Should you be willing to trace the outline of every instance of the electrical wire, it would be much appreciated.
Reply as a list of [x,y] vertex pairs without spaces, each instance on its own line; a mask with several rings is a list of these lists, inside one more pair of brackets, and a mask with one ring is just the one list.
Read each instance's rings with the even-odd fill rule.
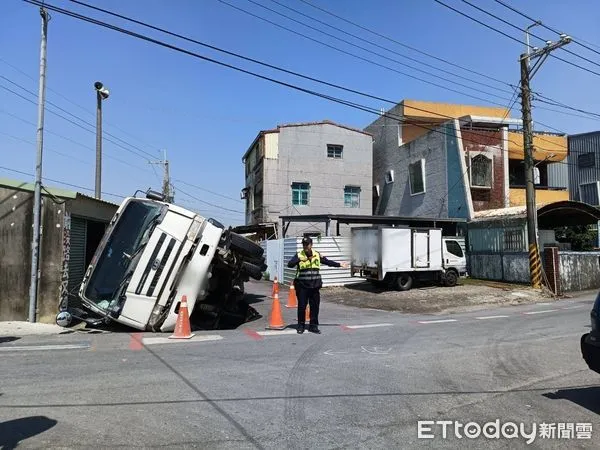
[[200,186],[189,183],[179,179],[177,179],[173,182],[178,182],[190,187],[203,191],[207,192],[214,195],[227,199],[235,201],[235,202],[244,203],[242,200],[227,196],[228,195],[220,194],[218,193],[207,189]]
[[[51,179],[52,178],[43,177],[43,180],[51,181],[52,182],[66,186],[72,187],[91,192],[96,191],[93,189],[69,183],[62,181]],[[3,166],[0,166],[0,169],[32,177],[36,176],[33,174]],[[123,199],[127,197],[122,195],[102,191],[102,194],[111,196]]]
[[177,188],[177,192],[179,192],[201,203],[218,208],[218,209],[231,212],[242,214],[245,214],[245,210],[244,212],[223,207],[220,205],[208,202],[197,197],[183,190],[178,186],[174,186]]
[[401,42],[388,36],[379,33],[350,20],[344,18],[330,11],[316,5],[306,0],[298,0],[307,5],[338,19],[381,38],[426,56],[454,67],[496,82],[502,84],[513,87],[504,81],[466,67],[436,56],[418,49],[414,47]]

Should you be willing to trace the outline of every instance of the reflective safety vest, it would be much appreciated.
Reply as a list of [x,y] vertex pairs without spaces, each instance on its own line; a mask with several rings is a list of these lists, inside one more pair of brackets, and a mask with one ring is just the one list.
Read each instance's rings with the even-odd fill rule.
[[320,268],[320,254],[316,251],[312,250],[312,257],[309,258],[303,250],[297,253],[300,260],[297,270],[296,277],[299,281],[307,282],[311,284],[321,281]]

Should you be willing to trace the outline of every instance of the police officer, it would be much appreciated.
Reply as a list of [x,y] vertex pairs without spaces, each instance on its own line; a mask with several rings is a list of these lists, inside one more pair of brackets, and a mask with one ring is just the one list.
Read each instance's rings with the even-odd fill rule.
[[302,334],[305,330],[305,323],[306,307],[308,303],[310,307],[310,322],[308,331],[318,334],[322,333],[318,327],[318,320],[320,301],[320,289],[322,286],[322,279],[320,273],[320,269],[321,263],[328,266],[348,268],[349,264],[336,262],[328,259],[312,249],[312,240],[309,236],[302,239],[303,250],[294,255],[288,263],[288,267],[297,267],[297,271],[294,283],[298,299],[298,324],[297,333]]

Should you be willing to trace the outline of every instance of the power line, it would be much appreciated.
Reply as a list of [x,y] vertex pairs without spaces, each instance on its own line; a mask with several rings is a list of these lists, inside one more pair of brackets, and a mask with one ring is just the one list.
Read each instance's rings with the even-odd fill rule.
[[449,65],[453,67],[461,69],[470,73],[478,75],[501,84],[510,85],[506,82],[485,74],[476,71],[470,68],[465,67],[444,59],[423,51],[394,39],[374,31],[355,22],[353,22],[316,5],[306,0],[298,0],[310,6],[327,14],[379,37],[416,52]]
[[[488,103],[498,105],[502,105],[499,103],[490,101],[490,100],[475,96],[468,93],[447,87],[418,77],[396,69],[387,65],[379,63],[375,61],[324,42],[297,31],[291,29],[241,8],[231,4],[223,0],[216,0],[231,7],[232,8],[282,29],[329,48],[357,59],[412,79],[449,91],[453,92]],[[488,95],[493,95],[501,99],[506,100],[506,98],[492,94],[467,86],[471,90],[479,92],[483,92]],[[433,75],[437,78],[443,79],[457,85],[465,85]],[[370,50],[366,50],[372,53]]]
[[218,193],[207,189],[200,186],[189,183],[182,180],[173,180],[175,181],[196,189],[207,192],[220,197],[238,202],[243,203],[240,199],[238,199],[221,194]]
[[[490,12],[471,3],[467,0],[462,0],[463,2],[484,13],[524,33],[526,30],[519,27],[515,25],[510,22],[505,20]],[[576,53],[568,49],[562,48],[563,51],[572,55],[580,58],[596,66],[600,67],[600,64]],[[545,39],[530,32],[529,34],[534,37],[546,43]]]
[[245,214],[245,212],[240,211],[222,207],[221,205],[214,204],[201,199],[191,194],[190,194],[183,190],[178,186],[176,186],[177,191],[201,203],[211,206],[215,207],[221,210],[228,211],[240,214]]
[[[92,117],[96,114],[92,112],[87,108],[71,100],[59,92],[47,86],[48,91],[52,92],[63,99],[67,102],[85,112]],[[131,134],[115,125],[107,121],[103,120],[103,124],[105,124],[120,131],[124,134],[134,139],[148,147],[154,148],[158,151],[160,150],[156,147],[153,146],[142,141],[137,137]],[[2,62],[16,71],[20,73],[24,76],[35,82],[38,80],[31,76],[21,69],[2,58],[0,58],[0,62]],[[46,103],[50,103],[48,99]],[[115,135],[114,137],[118,139]]]
[[[246,60],[305,79],[318,83],[363,96],[396,105],[397,101],[387,99],[355,90],[319,79],[285,69],[234,53],[193,39],[149,24],[108,10],[93,6],[78,0],[69,0],[72,2],[84,6],[93,10],[99,11],[143,26],[194,43]],[[407,106],[410,108],[450,119],[454,119],[454,117],[448,116],[430,111],[421,108]]]
[[[504,36],[524,46],[528,46],[526,43],[498,29],[475,18],[453,7],[446,4],[439,0],[432,0],[437,3],[447,8],[452,10],[461,15],[479,24]],[[600,73],[597,72],[573,62],[560,57],[553,54],[550,54],[549,56],[593,74],[600,76]],[[533,33],[532,36],[537,37]],[[538,37],[538,39],[543,39]],[[528,47],[532,47],[531,45]]]
[[[431,128],[415,123],[408,122],[404,119],[387,113],[383,114],[377,109],[328,95],[269,77],[208,57],[202,55],[129,30],[76,13],[44,3],[44,7],[53,11],[106,28],[179,52],[209,62],[267,81],[304,93],[363,111],[379,116],[389,117],[396,120],[400,123],[408,123],[420,128],[433,132],[448,135],[443,131]],[[28,3],[38,6],[42,6],[40,0],[22,0]],[[433,112],[433,114],[444,116],[437,113]],[[456,118],[445,116],[452,119]],[[479,144],[479,142],[472,142]]]
[[[87,191],[94,192],[94,189],[92,189],[78,185],[56,180],[49,178],[45,177],[42,179],[63,185]],[[35,177],[35,175],[30,173],[25,172],[10,168],[2,166],[0,166],[0,169],[32,177]],[[102,192],[103,194],[119,198],[126,198],[125,196],[108,192]]]
[[[510,94],[512,91],[475,80],[435,66],[424,62],[418,59],[406,55],[367,39],[334,26],[331,24],[309,15],[282,3],[277,0],[271,0],[272,2],[297,14],[319,23],[327,27],[366,43],[417,63],[467,81]],[[313,29],[328,36],[338,39],[337,37],[311,27]],[[436,77],[438,76],[422,70],[422,72]],[[272,11],[274,11],[262,5],[257,5]],[[353,45],[355,45],[350,42],[343,40],[341,41]],[[408,65],[406,66],[421,71],[421,70]],[[389,59],[401,64],[398,60]],[[379,56],[385,57],[378,53],[373,53]],[[367,51],[364,47],[356,46]],[[297,22],[307,26],[309,26],[299,21]],[[247,0],[253,3],[258,4],[251,0]],[[289,19],[294,20],[287,16],[283,16]]]
[[[93,128],[91,129],[86,128],[80,124],[73,121],[49,109],[48,110],[49,112],[82,129],[91,133],[95,133],[94,129],[95,125],[80,118],[50,101],[45,102],[74,118]],[[107,132],[103,133],[114,138],[151,157],[155,156]],[[16,86],[32,95],[36,96],[37,94],[31,91],[26,88],[2,75],[0,75],[0,78]],[[132,150],[122,146],[122,145],[107,138],[103,139],[114,144],[129,152],[141,157],[145,158],[144,156]],[[36,104],[35,102],[27,98],[4,86],[0,85],[0,87],[10,92],[31,103]]]
[[[532,22],[536,22],[536,20],[527,15],[501,0],[493,0],[507,8],[518,14]],[[573,37],[573,42],[578,45],[591,51],[599,55],[600,55],[600,52],[594,49],[587,45],[582,44],[582,42],[587,42],[582,39],[577,38]],[[563,33],[545,24],[540,22],[540,25],[544,28],[559,35]],[[595,45],[596,44],[587,43],[591,45]]]

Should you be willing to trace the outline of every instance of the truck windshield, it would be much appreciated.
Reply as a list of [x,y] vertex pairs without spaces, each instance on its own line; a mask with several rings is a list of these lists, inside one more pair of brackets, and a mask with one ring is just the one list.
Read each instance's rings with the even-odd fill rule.
[[123,280],[130,270],[131,263],[135,260],[134,255],[140,251],[149,237],[148,231],[153,228],[162,212],[163,205],[156,203],[140,200],[131,200],[122,212],[115,226],[111,231],[93,270],[85,291],[85,297],[103,309],[107,309],[112,301],[119,295],[118,291],[122,285]]

